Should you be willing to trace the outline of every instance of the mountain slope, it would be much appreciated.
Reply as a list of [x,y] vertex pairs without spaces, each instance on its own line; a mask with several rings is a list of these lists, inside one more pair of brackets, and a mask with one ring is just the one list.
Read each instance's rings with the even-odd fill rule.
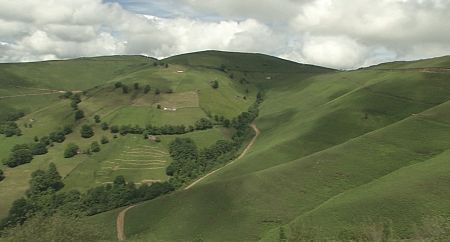
[[[362,70],[349,72],[308,74],[304,73],[286,74],[273,72],[270,80],[249,79],[264,86],[267,94],[256,123],[262,133],[252,149],[245,158],[212,175],[190,190],[177,192],[168,196],[137,206],[127,213],[125,229],[128,238],[155,238],[163,240],[192,239],[201,238],[208,240],[257,240],[263,238],[267,231],[288,223],[316,208],[329,199],[343,192],[371,182],[399,169],[418,162],[423,162],[450,148],[447,135],[448,127],[414,116],[448,101],[450,97],[450,84],[442,74],[434,73],[373,70]],[[445,108],[438,116],[442,117],[449,112]],[[245,73],[245,67],[235,68]],[[428,142],[433,139],[439,140],[435,142]],[[356,224],[362,221],[351,221]]]

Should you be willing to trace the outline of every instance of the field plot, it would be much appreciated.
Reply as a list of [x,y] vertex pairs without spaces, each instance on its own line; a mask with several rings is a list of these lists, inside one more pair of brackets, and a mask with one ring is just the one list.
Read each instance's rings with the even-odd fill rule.
[[206,114],[199,108],[186,108],[178,109],[175,111],[171,111],[146,107],[127,106],[119,109],[109,115],[105,118],[109,123],[117,125],[137,125],[144,126],[149,124],[158,126],[162,126],[167,124],[172,125],[192,125],[198,120],[203,117],[206,117]]
[[95,186],[112,182],[116,176],[123,175],[127,181],[131,181],[137,183],[143,183],[155,181],[164,181],[168,178],[165,173],[165,168],[170,164],[171,160],[170,156],[164,142],[158,143],[148,141],[143,139],[141,135],[126,135],[113,140],[112,138],[110,143],[101,146],[101,151],[92,155],[78,166],[67,176],[63,179],[66,185],[64,189],[70,190],[72,189],[87,190]]
[[101,162],[101,166],[100,170],[96,171],[96,183],[106,183],[111,182],[113,178],[119,175],[122,175],[126,177],[131,177],[137,183],[144,183],[164,180],[165,178],[164,171],[169,162],[169,153],[156,145],[148,145],[140,145],[132,147],[130,146],[125,146],[124,148],[116,158]]

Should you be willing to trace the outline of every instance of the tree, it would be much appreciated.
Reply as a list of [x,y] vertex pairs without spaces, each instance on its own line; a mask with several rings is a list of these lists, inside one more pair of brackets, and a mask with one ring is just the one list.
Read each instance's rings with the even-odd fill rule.
[[134,83],[134,85],[133,85],[135,90],[139,90],[139,83]]
[[122,87],[122,83],[120,82],[116,82],[114,86],[115,88],[119,88]]
[[101,149],[99,143],[96,141],[95,141],[91,143],[90,150],[92,152],[99,152]]
[[0,169],[0,181],[4,180],[5,176],[3,170]]
[[101,139],[101,144],[105,144],[109,143],[109,139],[105,136],[104,135]]
[[72,128],[70,126],[66,125],[66,127],[65,125],[62,132],[65,134],[63,135],[67,135],[73,132]]
[[33,158],[32,152],[31,151],[28,146],[28,148],[24,148],[14,149],[14,147],[11,155],[8,159],[4,161],[4,164],[10,167],[15,167],[22,164],[29,163]]
[[64,187],[64,183],[62,182],[62,178],[53,162],[52,161],[49,165],[49,168],[47,174],[47,178],[49,182],[49,188],[53,189],[54,191],[58,191]]
[[95,123],[100,123],[101,121],[100,116],[99,115],[95,115],[94,117]]
[[155,95],[159,95],[160,93],[160,91],[157,87],[155,90]]
[[170,65],[166,63],[165,66],[165,68],[168,68],[169,66]]
[[203,130],[208,129],[213,127],[213,126],[212,122],[208,119],[204,118],[202,118],[195,123],[195,128],[198,130]]
[[13,226],[21,224],[27,219],[30,208],[30,206],[25,198],[21,198],[14,201],[8,215],[7,219],[4,220],[4,223],[2,220],[2,227],[13,227]]
[[157,109],[161,109],[161,105],[159,104],[157,104]]
[[79,148],[78,146],[72,143],[68,144],[65,150],[64,154],[64,158],[70,158],[78,154]]
[[219,84],[217,80],[214,80],[211,84],[212,88],[214,89],[218,89],[219,88]]
[[87,125],[83,125],[80,132],[81,136],[81,137],[85,138],[89,138],[93,136],[94,136],[94,132],[91,126]]
[[121,176],[118,176],[114,179],[113,184],[113,186],[118,187],[127,185],[126,184],[126,182],[124,177],[120,175]]
[[75,113],[75,120],[79,120],[83,118],[84,118],[84,112],[81,110],[77,110]]
[[150,85],[146,85],[144,88],[144,93],[147,94],[151,89]]
[[81,95],[78,93],[72,96],[72,100],[76,102],[77,104],[81,102]]
[[107,123],[106,122],[102,122],[104,123],[101,123],[101,126],[102,130],[107,130],[109,127]]
[[74,100],[71,101],[71,106],[73,110],[78,110],[78,103]]
[[51,141],[55,142],[60,143],[64,142],[65,138],[65,134],[62,132],[54,132],[50,133],[49,137]]
[[47,153],[48,152],[47,148],[45,144],[41,142],[40,142],[33,144],[31,149],[32,155],[42,155]]
[[123,94],[127,94],[129,90],[128,87],[129,86],[123,85],[122,88],[122,92]]
[[111,134],[112,133],[118,133],[119,131],[119,127],[116,125],[114,125],[110,127]]
[[73,94],[71,91],[67,91],[63,94],[63,98],[67,98],[66,99],[71,97]]

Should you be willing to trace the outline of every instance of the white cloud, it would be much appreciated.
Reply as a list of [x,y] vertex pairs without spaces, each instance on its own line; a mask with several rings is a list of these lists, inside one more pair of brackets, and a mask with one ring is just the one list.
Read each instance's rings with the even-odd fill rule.
[[[83,56],[118,54],[144,54],[156,57],[163,57],[188,52],[209,49],[237,51],[260,52],[298,61],[338,68],[354,68],[390,60],[428,57],[449,54],[450,28],[450,2],[443,0],[382,0],[378,1],[362,0],[246,0],[212,0],[207,2],[196,0],[167,0],[158,7],[173,7],[166,12],[176,12],[176,17],[168,17],[147,16],[128,11],[118,3],[104,2],[100,0],[44,0],[40,1],[30,0],[16,1],[0,0],[0,44],[0,62],[69,58]],[[141,5],[135,3],[134,9]]]

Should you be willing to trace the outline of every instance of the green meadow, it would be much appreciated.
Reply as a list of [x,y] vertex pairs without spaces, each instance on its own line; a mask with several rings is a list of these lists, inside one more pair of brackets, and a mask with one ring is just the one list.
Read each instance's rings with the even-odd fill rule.
[[[196,131],[181,135],[160,135],[160,142],[144,139],[143,135],[127,135],[113,134],[93,121],[95,114],[110,125],[186,125],[193,125],[201,118],[214,119],[214,115],[232,118],[246,110],[255,101],[256,93],[261,90],[265,96],[255,123],[261,133],[244,157],[208,176],[190,189],[177,191],[137,205],[126,213],[124,229],[128,241],[280,241],[280,236],[289,241],[357,241],[367,230],[367,225],[388,222],[393,241],[413,239],[426,217],[448,217],[450,213],[450,194],[447,188],[450,183],[450,91],[449,56],[420,61],[388,63],[352,71],[338,71],[320,67],[300,64],[260,54],[207,51],[171,57],[160,61],[140,56],[101,57],[51,62],[0,65],[2,87],[0,96],[36,94],[40,95],[9,97],[0,100],[1,114],[19,110],[25,113],[17,122],[24,135],[0,138],[0,159],[6,159],[13,145],[33,141],[34,136],[41,137],[66,125],[72,125],[74,132],[62,143],[49,148],[49,154],[35,157],[30,163],[13,168],[2,167],[7,178],[0,182],[0,217],[4,217],[14,200],[24,195],[31,172],[54,161],[66,184],[64,190],[77,189],[84,191],[98,185],[111,183],[118,174],[137,184],[169,180],[164,170],[173,161],[168,152],[170,142],[177,137],[190,137],[202,149],[219,140],[231,138],[233,130],[218,126],[208,130]],[[69,100],[61,98],[62,93],[45,94],[46,90],[28,89],[24,87],[58,90],[84,91],[79,108],[85,112],[85,118],[75,121]],[[110,142],[102,145],[99,153],[77,155],[73,158],[62,158],[67,143],[74,143],[87,150],[92,141],[99,141],[104,135]],[[85,218],[112,234],[108,239],[115,240],[115,220],[121,208]],[[80,137],[80,129],[83,124],[91,124],[96,135],[87,139]],[[114,86],[118,81],[129,88],[128,93]],[[211,81],[218,81],[219,89],[211,88]],[[77,68],[87,68],[76,77]],[[150,85],[150,92],[144,92],[145,85]]]

